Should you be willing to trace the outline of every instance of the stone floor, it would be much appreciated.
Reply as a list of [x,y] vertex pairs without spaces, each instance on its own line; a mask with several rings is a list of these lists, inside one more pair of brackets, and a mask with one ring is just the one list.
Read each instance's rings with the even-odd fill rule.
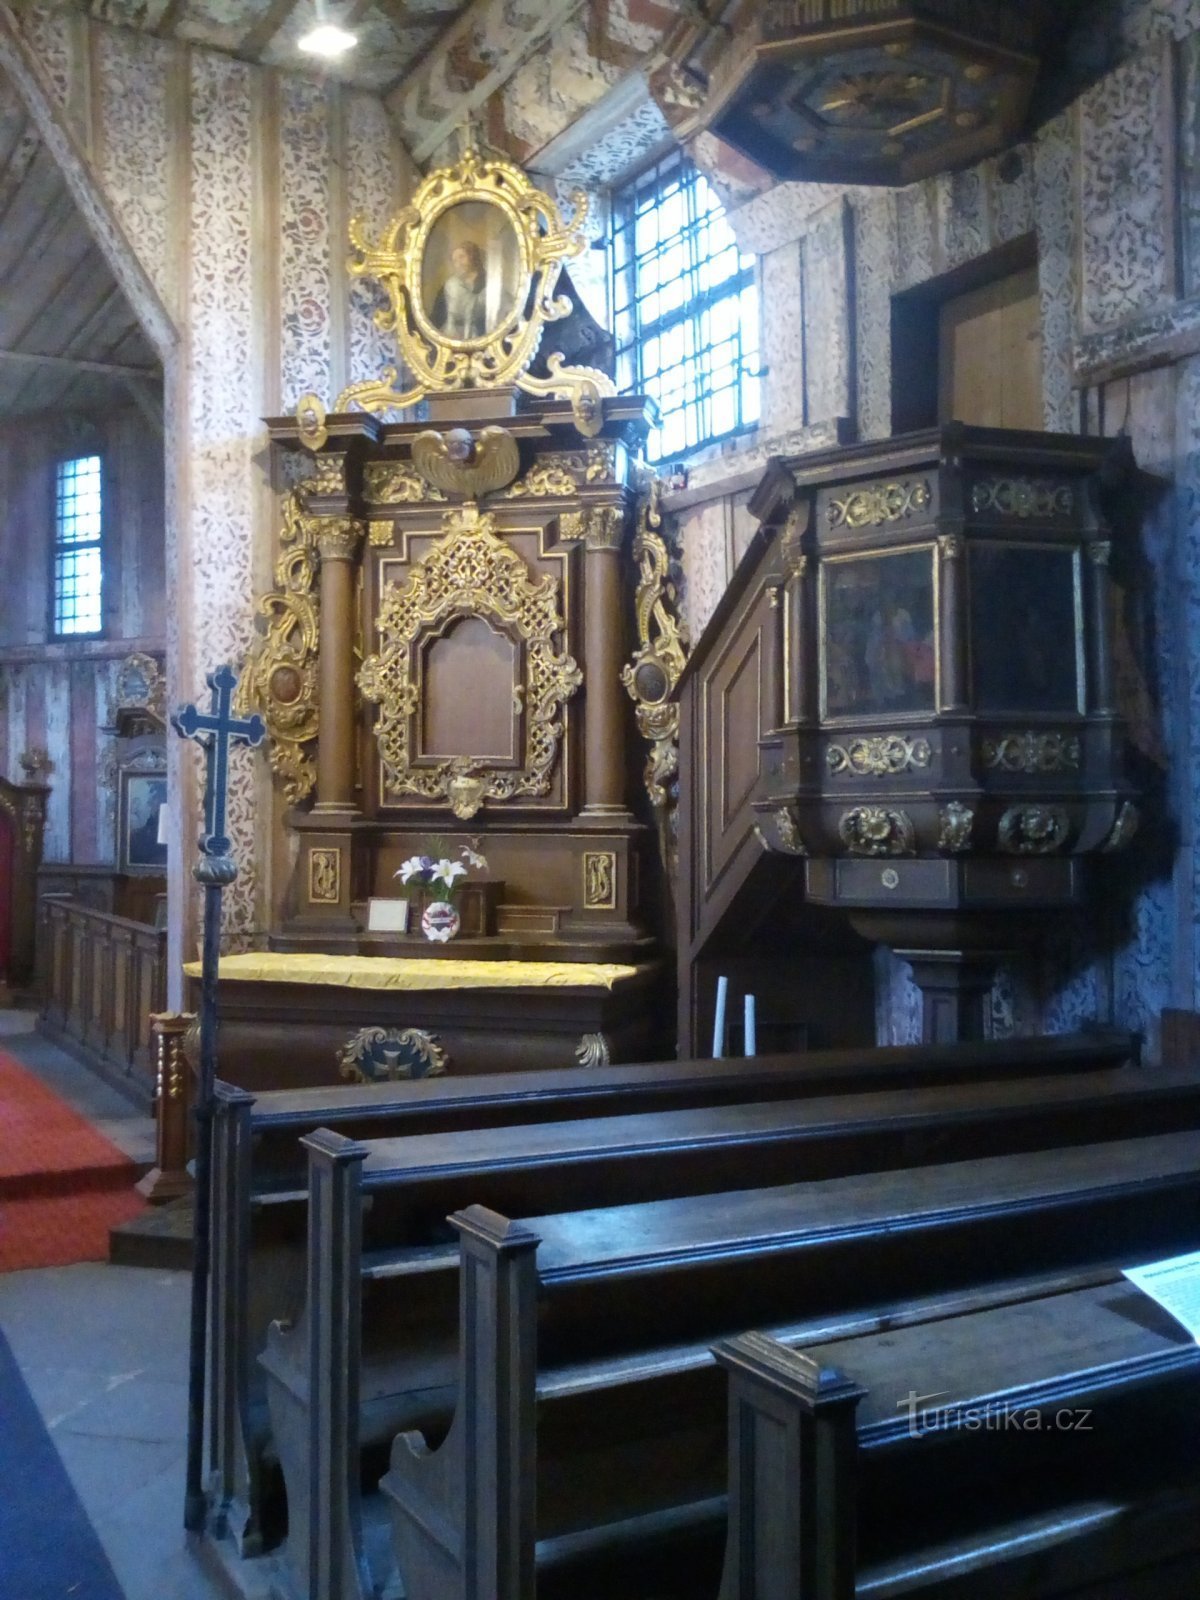
[[[129,1600],[214,1600],[220,1592],[186,1549],[182,1528],[189,1275],[94,1263],[0,1275],[0,1324],[67,1470]],[[0,1045],[44,1079],[135,1160],[149,1160],[153,1149],[153,1123],[90,1073],[33,1033],[28,1013],[0,1012]]]

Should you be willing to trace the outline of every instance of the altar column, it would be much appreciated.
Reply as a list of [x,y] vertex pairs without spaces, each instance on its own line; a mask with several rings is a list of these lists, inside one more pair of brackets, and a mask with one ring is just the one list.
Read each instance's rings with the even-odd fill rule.
[[353,808],[355,771],[354,640],[354,562],[363,534],[362,524],[347,518],[320,518],[316,540],[320,558],[319,729],[316,768],[316,809],[345,811]]
[[587,599],[584,644],[584,677],[586,700],[585,749],[585,811],[592,814],[626,813],[625,711],[622,673],[625,643],[622,630],[621,555],[625,529],[624,510],[619,506],[594,507],[587,517],[585,537]]

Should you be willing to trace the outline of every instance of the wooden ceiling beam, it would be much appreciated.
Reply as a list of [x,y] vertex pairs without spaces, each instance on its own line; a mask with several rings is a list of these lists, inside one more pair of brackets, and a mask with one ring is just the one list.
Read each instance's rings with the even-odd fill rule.
[[413,28],[445,27],[457,17],[461,7],[449,4],[443,8],[416,13],[410,12],[408,0],[374,0],[375,8],[383,14],[398,31]]
[[82,358],[5,349],[0,349],[0,362],[28,364],[45,368],[88,372],[121,379],[145,380],[149,379],[158,380],[161,375],[157,368],[144,368]]
[[235,54],[251,58],[258,58],[288,21],[298,6],[300,0],[271,0],[265,15],[244,33],[235,47]]
[[187,9],[188,0],[169,0],[154,29],[155,34],[160,37],[167,38],[173,37],[177,23],[181,20]]

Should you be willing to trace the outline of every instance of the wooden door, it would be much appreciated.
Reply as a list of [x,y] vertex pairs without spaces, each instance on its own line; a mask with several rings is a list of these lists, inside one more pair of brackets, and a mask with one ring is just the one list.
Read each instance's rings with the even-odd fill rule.
[[939,318],[939,415],[942,422],[954,420],[981,426],[1040,430],[1045,426],[1042,387],[1042,340],[1037,267],[1031,267],[944,302]]

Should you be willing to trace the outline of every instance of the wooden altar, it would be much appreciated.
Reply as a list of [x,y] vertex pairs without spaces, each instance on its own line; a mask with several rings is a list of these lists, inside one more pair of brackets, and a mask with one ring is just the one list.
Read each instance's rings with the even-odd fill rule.
[[[243,671],[242,705],[265,716],[290,875],[276,902],[269,947],[279,954],[454,962],[459,975],[454,1006],[415,985],[383,1005],[374,985],[326,996],[341,1029],[383,1006],[392,1021],[490,1035],[490,1065],[567,1065],[594,1033],[616,1060],[654,1052],[659,923],[655,806],[665,799],[657,774],[638,780],[659,724],[632,678],[652,645],[644,586],[663,590],[660,568],[642,559],[656,519],[640,460],[650,417],[646,400],[615,396],[603,373],[535,360],[544,329],[571,309],[553,290],[561,263],[582,241],[518,169],[468,150],[456,166],[431,175],[376,245],[352,225],[352,271],[382,283],[392,304],[388,320],[415,388],[396,389],[396,370],[343,392],[329,412],[314,394],[268,424],[277,484],[286,487],[275,588],[262,602],[263,631]],[[625,1010],[588,976],[555,991],[552,1026],[539,978],[513,989],[488,982],[486,963],[588,963],[624,969]],[[419,856],[471,863],[471,879],[448,890],[455,936],[436,943],[421,915],[440,892],[419,876],[407,888],[397,881],[403,863]],[[229,979],[221,1014],[264,1026],[297,997]],[[475,292],[455,273],[471,263],[462,230],[493,240]],[[446,307],[469,303],[473,320],[450,328]]]

